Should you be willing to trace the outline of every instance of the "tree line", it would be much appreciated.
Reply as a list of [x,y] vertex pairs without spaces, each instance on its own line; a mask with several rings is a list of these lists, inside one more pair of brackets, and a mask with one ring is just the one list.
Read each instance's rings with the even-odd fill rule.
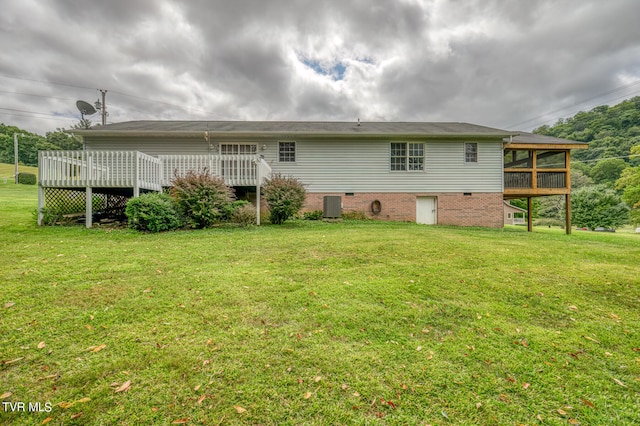
[[38,166],[38,150],[75,150],[82,149],[82,142],[79,137],[64,132],[64,129],[57,129],[52,132],[47,132],[45,136],[38,135],[19,128],[15,126],[11,126],[0,123],[0,163],[14,164],[14,134],[18,134],[18,160],[20,164],[30,166]]

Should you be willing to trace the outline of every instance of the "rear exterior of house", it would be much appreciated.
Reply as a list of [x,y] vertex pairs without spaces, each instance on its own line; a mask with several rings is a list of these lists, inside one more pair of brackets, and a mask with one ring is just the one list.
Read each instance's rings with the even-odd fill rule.
[[[235,155],[256,155],[270,166],[272,173],[294,176],[305,184],[308,193],[305,211],[321,210],[326,196],[340,197],[342,211],[357,211],[378,219],[449,225],[503,227],[503,139],[512,136],[511,132],[463,123],[337,123],[315,122],[132,122],[109,125],[79,132],[84,137],[84,150],[97,152],[136,151],[161,159],[173,155],[230,158]],[[253,192],[251,185],[238,188],[239,192]],[[234,167],[233,163],[226,163],[227,171]]]
[[240,196],[259,203],[258,192],[265,179],[274,173],[297,177],[307,188],[306,211],[358,212],[377,219],[464,226],[502,227],[504,223],[504,199],[527,198],[527,229],[532,230],[531,198],[540,196],[563,195],[566,199],[566,230],[570,233],[570,150],[588,148],[584,143],[519,132],[513,132],[464,123],[310,122],[133,121],[73,131],[84,138],[83,151],[40,151],[39,156],[39,224],[48,206],[65,205],[70,209],[82,201],[85,205],[86,224],[90,228],[94,205],[102,211],[121,210],[129,197],[148,191],[160,191],[170,186],[173,178],[191,171],[203,172],[222,177]]

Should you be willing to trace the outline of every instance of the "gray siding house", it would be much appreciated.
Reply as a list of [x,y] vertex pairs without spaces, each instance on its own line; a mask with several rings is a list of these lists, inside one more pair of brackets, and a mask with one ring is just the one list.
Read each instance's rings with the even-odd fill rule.
[[[296,177],[306,185],[308,195],[305,210],[322,210],[325,196],[340,196],[343,211],[360,211],[372,217],[388,220],[415,221],[419,223],[498,227],[503,226],[504,166],[505,149],[520,133],[464,123],[309,122],[135,121],[98,126],[74,132],[84,138],[84,150],[77,152],[40,152],[40,207],[46,206],[54,188],[70,191],[84,190],[89,199],[97,194],[135,196],[142,191],[156,191],[170,185],[171,179],[190,170],[207,172],[223,177],[240,195],[255,199],[256,189],[271,172]],[[555,148],[567,150],[574,147],[559,146]]]

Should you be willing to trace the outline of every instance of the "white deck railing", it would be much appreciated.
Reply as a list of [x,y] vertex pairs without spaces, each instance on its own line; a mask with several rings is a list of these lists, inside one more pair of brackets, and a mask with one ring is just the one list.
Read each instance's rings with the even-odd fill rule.
[[161,161],[156,158],[137,151],[39,151],[39,180],[40,186],[47,187],[127,187],[160,191],[162,187],[160,181]]
[[41,187],[79,187],[125,187],[160,191],[164,187],[170,186],[175,177],[184,176],[189,172],[201,173],[205,172],[215,176],[221,176],[229,186],[256,186],[259,166],[262,181],[270,175],[271,170],[268,164],[255,155],[161,155],[156,158],[138,151],[39,151],[39,181]]

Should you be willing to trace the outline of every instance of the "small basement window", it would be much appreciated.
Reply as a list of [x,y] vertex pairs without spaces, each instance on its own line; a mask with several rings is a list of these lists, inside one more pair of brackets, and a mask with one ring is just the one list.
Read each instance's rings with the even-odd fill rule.
[[279,143],[279,162],[296,162],[296,143],[293,141],[284,141]]

